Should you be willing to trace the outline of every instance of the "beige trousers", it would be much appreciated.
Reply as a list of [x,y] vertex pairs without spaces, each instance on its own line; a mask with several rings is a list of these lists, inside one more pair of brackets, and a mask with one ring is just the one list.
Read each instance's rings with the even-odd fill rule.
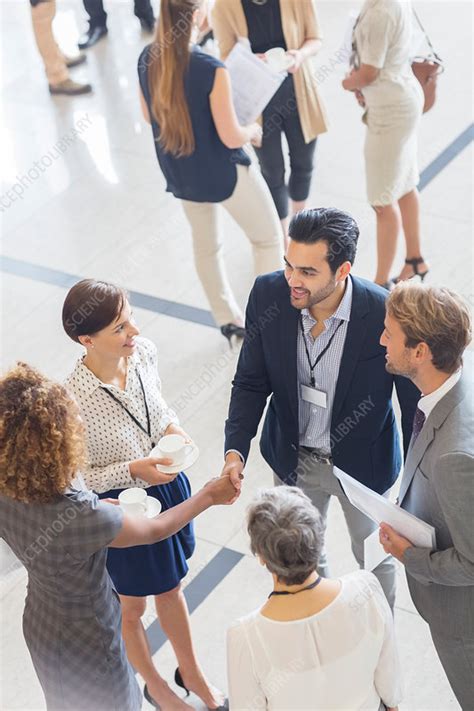
[[223,255],[223,246],[219,226],[219,206],[223,207],[233,218],[245,233],[252,246],[256,276],[283,268],[283,235],[280,221],[269,190],[260,172],[254,165],[249,166],[237,165],[237,182],[233,194],[227,199],[219,203],[201,203],[182,200],[184,210],[192,230],[194,254],[196,269],[208,299],[214,317],[218,325],[239,321],[242,317],[242,312],[237,303],[228,280]]
[[61,51],[55,40],[52,29],[52,24],[56,10],[56,5],[55,0],[46,0],[31,8],[33,29],[37,46],[43,61],[48,82],[51,85],[55,85],[67,79],[69,75],[64,56]]

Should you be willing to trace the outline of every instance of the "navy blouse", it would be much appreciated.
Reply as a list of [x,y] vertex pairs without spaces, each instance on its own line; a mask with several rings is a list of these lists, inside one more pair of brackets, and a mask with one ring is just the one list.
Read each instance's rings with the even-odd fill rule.
[[142,52],[138,61],[138,70],[140,86],[150,114],[157,158],[167,182],[167,190],[178,198],[198,202],[220,202],[230,197],[234,191],[237,180],[236,164],[250,165],[251,161],[244,149],[228,149],[219,137],[213,119],[210,106],[210,97],[214,84],[216,68],[225,66],[222,62],[204,52],[195,45],[190,54],[189,63],[184,81],[185,89],[195,140],[195,150],[190,156],[177,157],[163,149],[159,142],[160,128],[152,114],[151,99],[148,83],[148,70],[152,45],[148,45]]

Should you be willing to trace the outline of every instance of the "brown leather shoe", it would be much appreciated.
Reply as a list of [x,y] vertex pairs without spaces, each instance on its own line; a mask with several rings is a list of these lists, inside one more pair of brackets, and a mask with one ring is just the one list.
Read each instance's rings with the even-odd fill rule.
[[67,95],[71,96],[84,94],[92,92],[92,86],[89,84],[82,84],[74,81],[69,78],[59,83],[54,85],[49,85],[49,90],[51,94],[56,95]]
[[67,67],[70,68],[76,67],[84,63],[87,59],[87,55],[82,53],[81,53],[76,56],[72,57],[69,57],[65,55],[64,59]]

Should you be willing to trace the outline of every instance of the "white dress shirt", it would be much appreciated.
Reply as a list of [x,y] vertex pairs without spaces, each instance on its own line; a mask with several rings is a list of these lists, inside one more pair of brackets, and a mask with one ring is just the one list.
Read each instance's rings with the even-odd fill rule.
[[[150,484],[138,478],[134,479],[129,472],[129,462],[149,456],[152,447],[163,435],[170,423],[179,423],[176,414],[168,407],[161,394],[161,384],[157,367],[157,350],[152,342],[143,338],[136,338],[136,351],[129,357],[125,390],[113,385],[103,383],[84,365],[82,357],[67,380],[66,385],[78,402],[87,432],[87,444],[88,464],[83,474],[87,487],[98,493],[120,488],[135,487],[148,488]],[[122,407],[105,392],[104,388],[110,391],[136,418],[147,429],[146,409],[138,374],[139,373],[143,383],[150,417],[151,437],[141,430]]]
[[426,396],[422,395],[418,402],[418,408],[425,414],[425,422],[436,405],[456,384],[460,379],[462,372],[462,367],[454,373],[439,387],[434,391]]
[[342,586],[338,595],[326,608],[309,617],[293,621],[280,622],[264,617],[258,610],[234,624],[228,631],[227,648],[230,711],[253,711],[260,709],[287,711],[291,710],[324,711],[332,710],[349,711],[378,711],[381,699],[389,707],[397,706],[401,699],[400,666],[394,638],[393,618],[380,584],[373,574],[366,571],[358,571],[340,578]]

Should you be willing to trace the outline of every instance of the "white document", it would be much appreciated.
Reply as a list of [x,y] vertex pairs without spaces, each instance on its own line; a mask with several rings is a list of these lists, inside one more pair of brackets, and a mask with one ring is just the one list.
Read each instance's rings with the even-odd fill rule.
[[336,467],[334,467],[334,472],[341,484],[346,495],[351,503],[377,524],[384,522],[388,524],[398,533],[409,540],[414,546],[432,549],[436,547],[435,528],[391,502],[383,496],[373,491]]
[[286,77],[286,72],[275,73],[268,65],[253,54],[248,43],[240,40],[235,45],[226,60],[226,65],[231,77],[232,88],[234,104],[240,125],[247,125],[256,121]]
[[390,555],[385,552],[379,540],[379,529],[375,529],[364,541],[364,569],[370,571],[374,570],[381,563]]

